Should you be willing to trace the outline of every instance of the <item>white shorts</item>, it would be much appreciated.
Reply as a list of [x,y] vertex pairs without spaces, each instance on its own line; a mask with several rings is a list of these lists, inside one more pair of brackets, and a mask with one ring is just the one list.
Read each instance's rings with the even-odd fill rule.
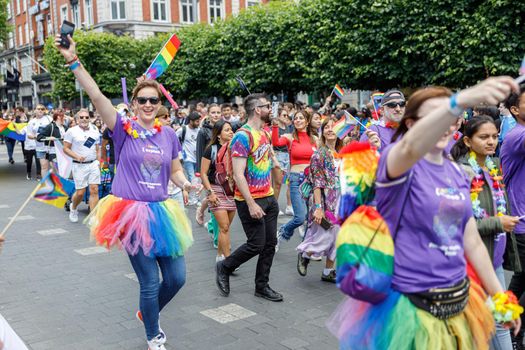
[[101,182],[101,176],[99,164],[98,160],[85,164],[73,163],[72,170],[73,177],[76,189],[82,189],[88,187],[88,185],[99,185]]

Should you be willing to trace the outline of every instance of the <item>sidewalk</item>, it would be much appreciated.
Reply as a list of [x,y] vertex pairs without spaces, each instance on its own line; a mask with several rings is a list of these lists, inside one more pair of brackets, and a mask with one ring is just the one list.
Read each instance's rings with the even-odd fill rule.
[[[114,250],[110,252],[91,243],[85,225],[69,223],[66,211],[32,200],[9,232],[0,259],[0,311],[31,349],[83,349],[146,349],[143,325],[133,318],[138,305],[139,288],[127,257],[123,252]],[[300,277],[296,271],[296,257],[295,248],[299,241],[298,235],[282,245],[274,260],[270,282],[272,287],[284,295],[284,303],[273,303],[253,296],[255,259],[241,267],[236,276],[231,276],[231,295],[227,298],[220,296],[215,285],[215,251],[205,230],[193,223],[195,243],[186,256],[187,270],[187,282],[181,291],[161,314],[161,324],[168,337],[167,349],[227,349],[231,350],[262,349],[309,349],[313,350],[338,349],[337,340],[327,331],[324,322],[343,297],[334,285],[319,280],[324,263],[310,263],[307,277]],[[14,165],[7,163],[6,147],[0,144],[0,228],[5,225],[37,183],[25,180],[25,169],[20,148],[17,144]],[[232,226],[232,245],[234,249],[246,240],[237,217]],[[81,219],[87,214],[87,206],[83,204],[79,207]],[[190,208],[188,215],[195,222],[194,208]],[[280,217],[280,223],[286,222],[290,217]]]

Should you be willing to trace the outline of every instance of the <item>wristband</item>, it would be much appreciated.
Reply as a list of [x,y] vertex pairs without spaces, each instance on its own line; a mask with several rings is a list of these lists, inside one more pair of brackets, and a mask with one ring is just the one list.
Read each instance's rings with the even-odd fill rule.
[[322,209],[322,204],[314,204],[314,208],[317,209]]
[[449,104],[449,109],[450,113],[457,117],[459,117],[464,113],[464,109],[457,104],[457,92],[450,97]]
[[494,319],[497,323],[503,323],[512,321],[518,319],[524,310],[522,306],[520,306],[516,297],[512,291],[507,291],[503,293],[499,292],[488,299],[486,303],[493,315]]
[[80,62],[81,61],[77,60],[69,66],[70,70],[72,71],[79,67],[80,66]]
[[78,56],[76,55],[75,55],[72,60],[65,62],[69,65],[70,65],[74,62],[78,60]]

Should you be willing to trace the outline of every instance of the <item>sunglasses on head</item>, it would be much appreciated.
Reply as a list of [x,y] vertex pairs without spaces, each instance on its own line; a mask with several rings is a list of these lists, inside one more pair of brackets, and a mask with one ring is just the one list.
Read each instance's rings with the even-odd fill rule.
[[149,100],[150,104],[155,105],[159,103],[159,98],[157,97],[137,97],[136,99],[139,105],[145,105]]
[[385,104],[385,106],[389,107],[390,108],[396,108],[398,106],[402,108],[403,107],[405,107],[406,103],[405,101],[400,101],[402,102],[390,102]]

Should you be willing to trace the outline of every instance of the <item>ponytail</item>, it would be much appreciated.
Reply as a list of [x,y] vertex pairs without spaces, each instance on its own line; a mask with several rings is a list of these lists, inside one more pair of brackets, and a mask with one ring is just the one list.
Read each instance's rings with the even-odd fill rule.
[[469,152],[469,149],[465,143],[464,140],[465,135],[463,135],[454,145],[451,150],[450,153],[452,157],[455,161],[457,161],[464,156]]

